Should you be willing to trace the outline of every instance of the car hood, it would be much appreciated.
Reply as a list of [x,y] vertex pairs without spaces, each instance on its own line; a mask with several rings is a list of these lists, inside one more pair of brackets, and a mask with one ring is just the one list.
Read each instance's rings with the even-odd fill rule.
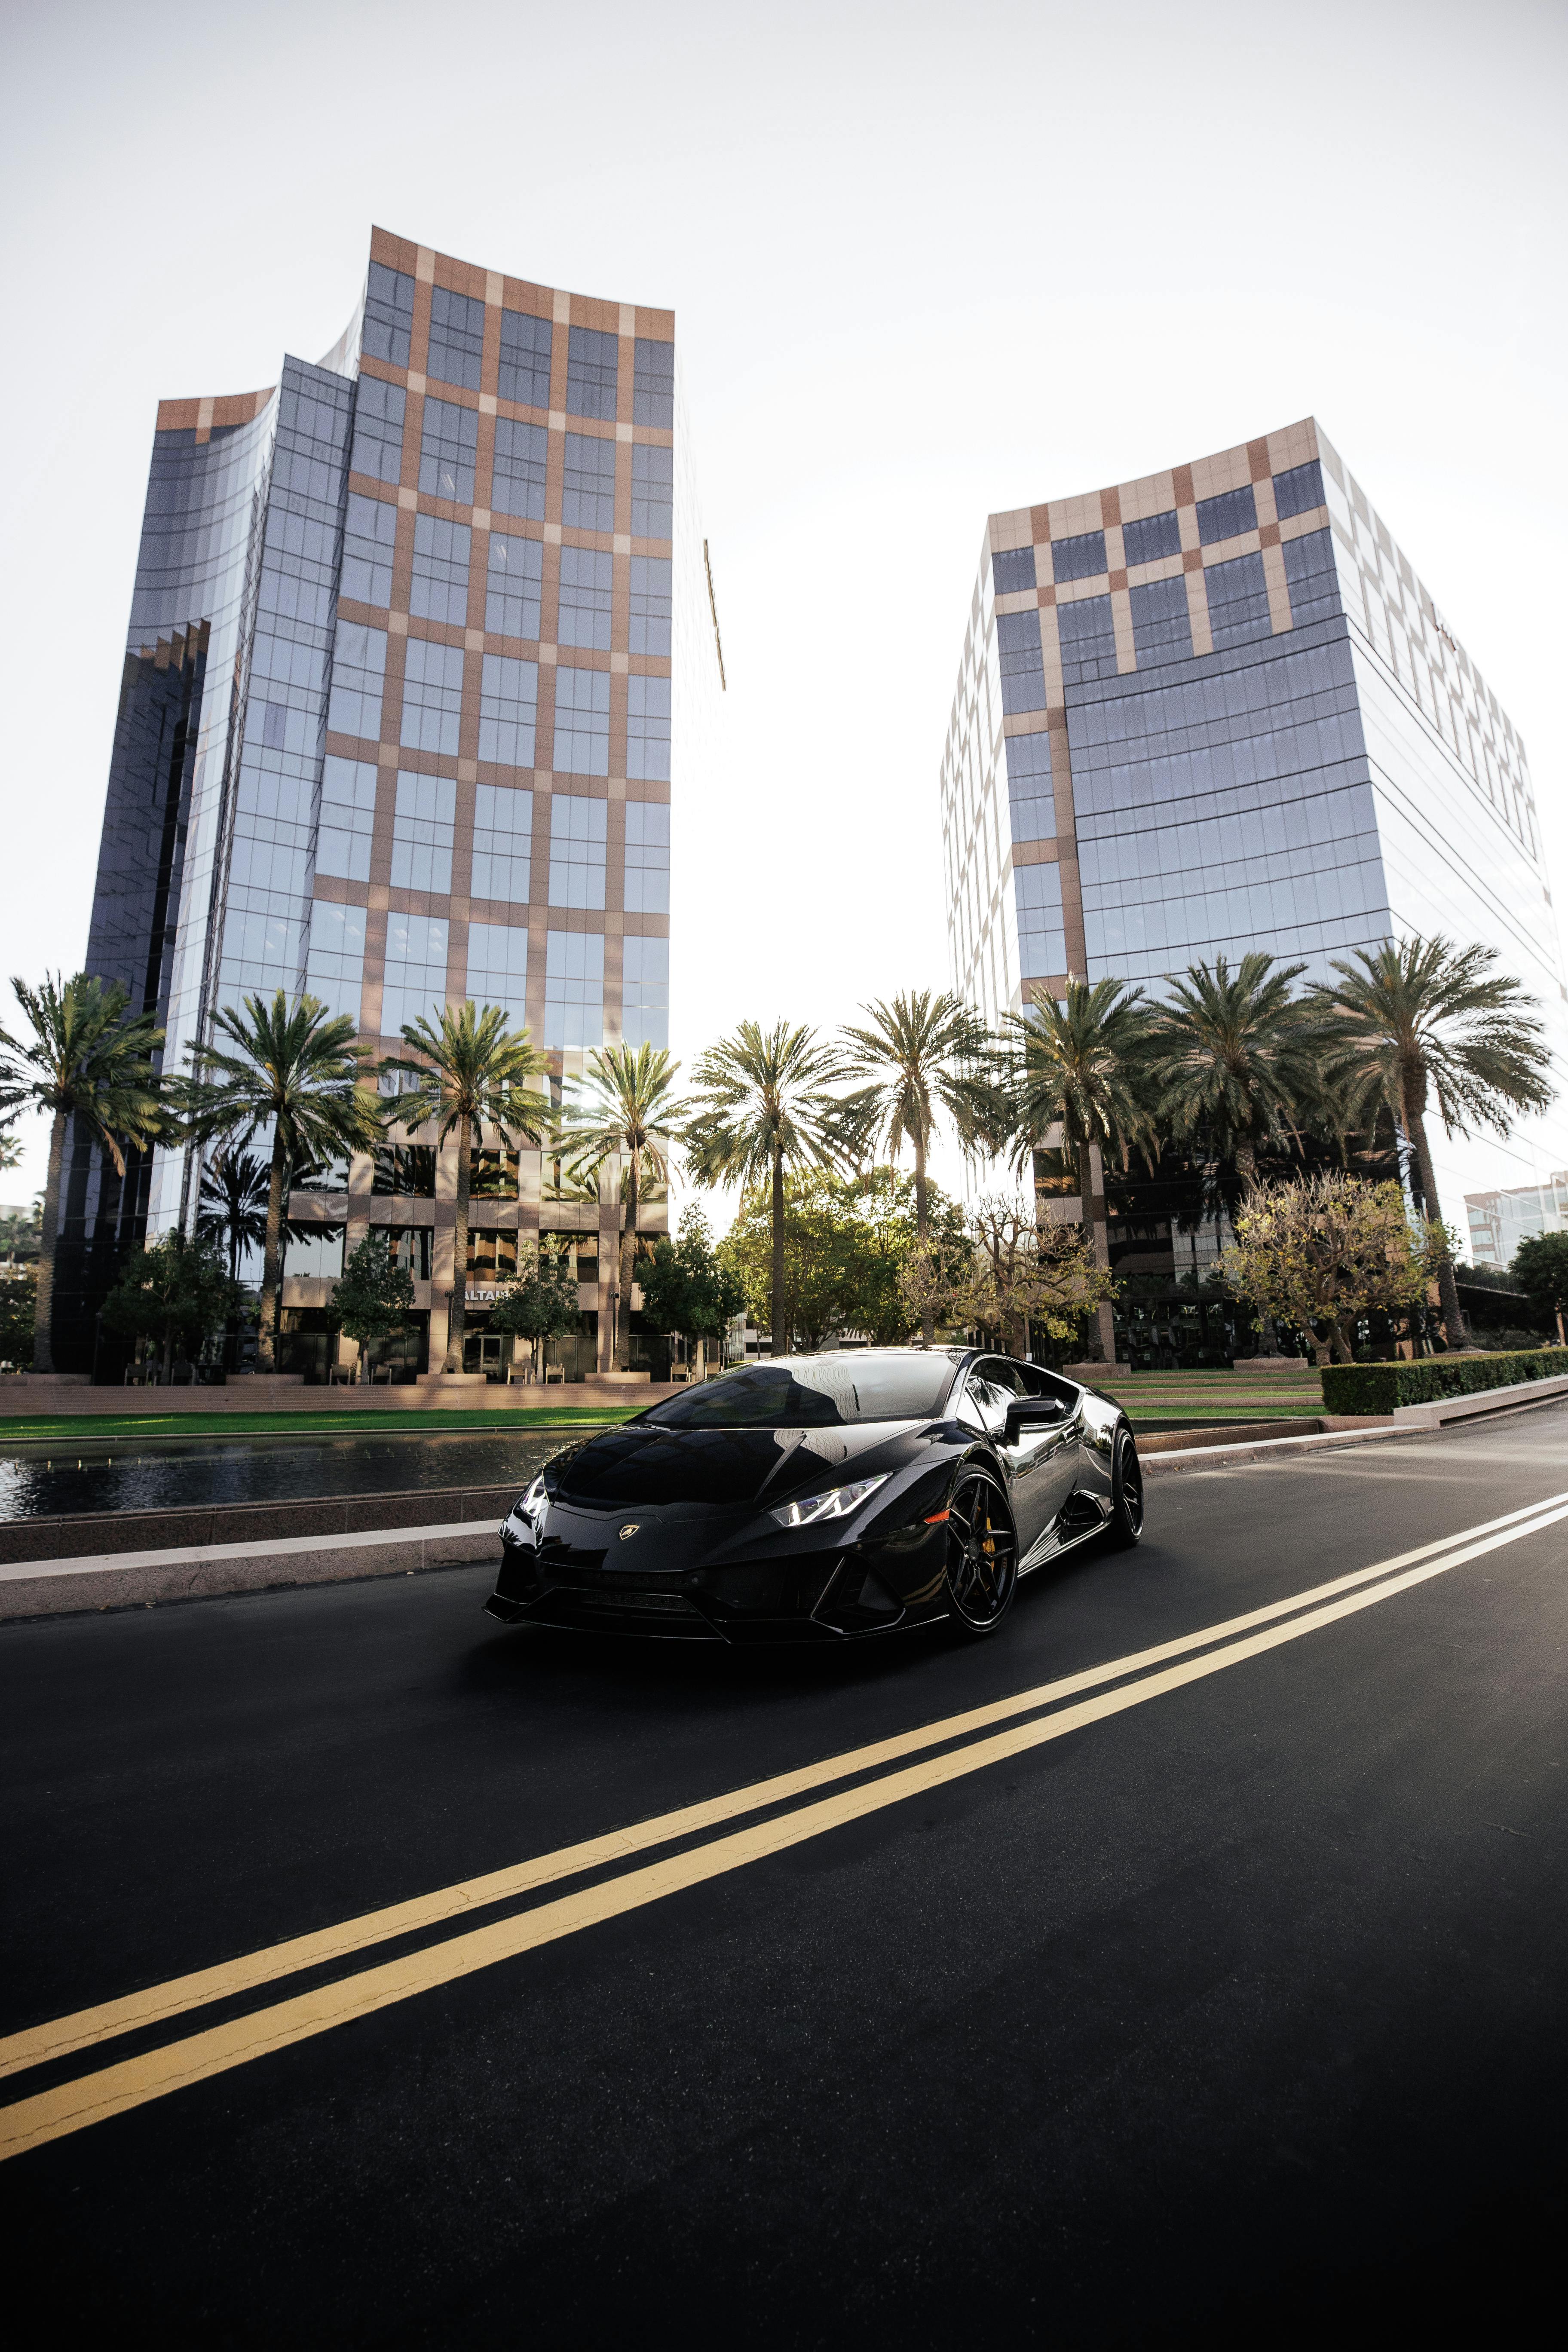
[[651,1423],[632,1423],[597,1435],[558,1459],[545,1473],[552,1500],[586,1510],[706,1507],[729,1511],[752,1505],[769,1507],[799,1495],[832,1486],[841,1467],[923,1424],[903,1422],[801,1429],[674,1429]]

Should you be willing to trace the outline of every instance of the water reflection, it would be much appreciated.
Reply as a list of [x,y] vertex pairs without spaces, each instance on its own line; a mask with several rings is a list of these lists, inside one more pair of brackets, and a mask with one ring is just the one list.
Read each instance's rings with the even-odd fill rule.
[[0,1456],[0,1519],[467,1486],[527,1483],[544,1461],[574,1439],[571,1431],[522,1434],[460,1433],[356,1438],[238,1439],[211,1442],[80,1444],[14,1449]]

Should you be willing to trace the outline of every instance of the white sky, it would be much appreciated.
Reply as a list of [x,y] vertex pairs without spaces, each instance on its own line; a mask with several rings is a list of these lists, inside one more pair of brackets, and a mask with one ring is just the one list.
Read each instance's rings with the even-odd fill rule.
[[[987,511],[1154,470],[1316,413],[1526,738],[1562,908],[1568,900],[1563,643],[1564,120],[1568,13],[1531,0],[1164,5],[215,5],[160,26],[89,0],[25,13],[10,0],[0,156],[9,362],[0,382],[5,756],[5,972],[81,961],[156,400],[272,383],[285,349],[314,360],[336,339],[357,297],[372,221],[442,250],[551,284],[676,309],[730,670],[721,783],[677,809],[672,1045],[684,1058],[745,1013],[834,1023],[869,995],[947,981],[936,776],[981,531]],[[0,1192],[22,1200],[43,1181],[38,1137]],[[1468,1181],[1521,1180],[1483,1149]]]

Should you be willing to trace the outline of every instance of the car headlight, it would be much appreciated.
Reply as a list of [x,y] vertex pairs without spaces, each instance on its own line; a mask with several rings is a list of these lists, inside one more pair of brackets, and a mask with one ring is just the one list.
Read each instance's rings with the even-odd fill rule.
[[549,1499],[542,1473],[533,1481],[514,1507],[511,1517],[534,1527],[542,1516]]
[[889,1474],[885,1473],[803,1498],[772,1510],[770,1514],[780,1526],[794,1528],[848,1516],[864,1500],[885,1483]]

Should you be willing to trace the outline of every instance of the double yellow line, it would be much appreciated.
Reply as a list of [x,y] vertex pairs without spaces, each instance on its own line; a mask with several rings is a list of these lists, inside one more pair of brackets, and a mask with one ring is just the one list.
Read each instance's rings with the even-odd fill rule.
[[[719,1876],[1023,1753],[1312,1633],[1568,1517],[1568,1493],[1560,1495],[1183,1637],[784,1774],[295,1938],[0,2039],[0,2075],[18,2073],[532,1893],[554,1883],[605,1869],[753,1813],[768,1817],[514,1914],[460,1930],[406,1953],[57,2084],[0,2109],[1,2159]],[[790,1801],[837,1782],[852,1783],[804,1805]]]

